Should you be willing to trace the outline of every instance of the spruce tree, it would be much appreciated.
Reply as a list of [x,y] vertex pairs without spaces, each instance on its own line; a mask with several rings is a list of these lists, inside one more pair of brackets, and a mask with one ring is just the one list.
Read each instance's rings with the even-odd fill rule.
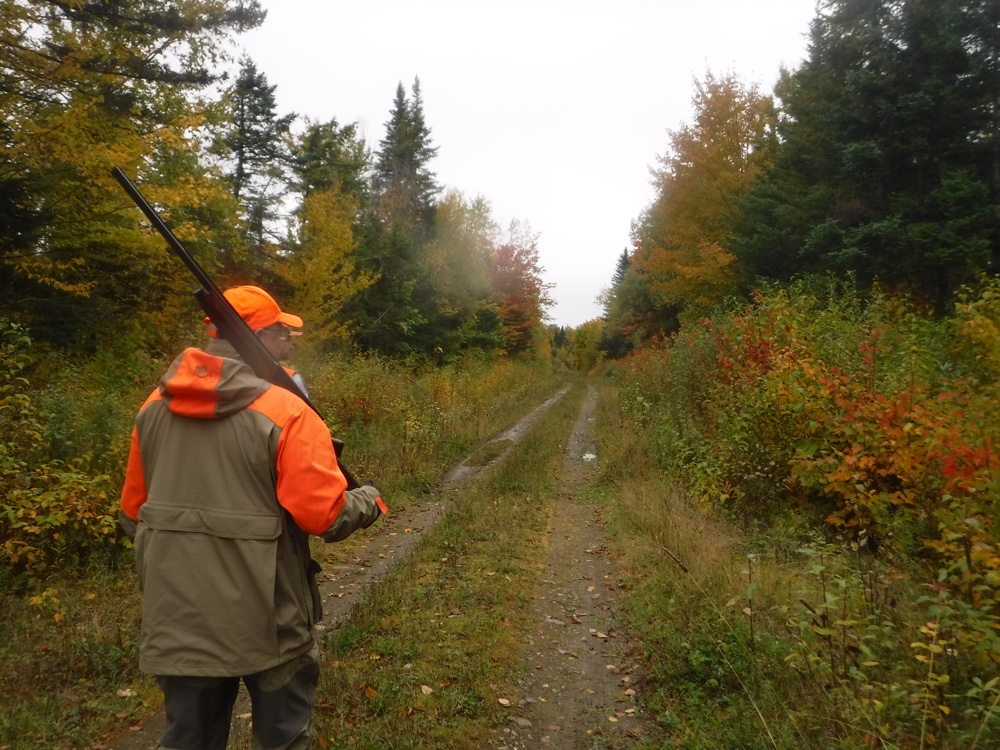
[[240,73],[230,93],[232,104],[232,121],[221,137],[222,149],[230,164],[227,174],[234,194],[244,211],[246,241],[255,265],[261,266],[270,225],[277,217],[277,209],[287,189],[286,172],[290,163],[290,156],[285,139],[296,114],[278,116],[275,95],[276,86],[268,84],[266,76],[248,56],[240,59]]
[[996,142],[997,32],[980,26],[984,17],[997,12],[993,0],[940,3],[936,0],[830,0],[813,23],[809,57],[797,72],[785,74],[776,91],[782,103],[781,142],[773,167],[751,190],[744,203],[744,216],[736,225],[730,244],[744,265],[756,274],[784,279],[801,272],[833,270],[852,273],[865,284],[874,281],[916,290],[943,304],[957,287],[997,261],[997,192],[1000,174]]
[[397,354],[431,353],[437,346],[437,313],[432,284],[421,264],[421,249],[433,238],[436,195],[440,192],[434,173],[430,171],[429,162],[437,153],[424,118],[419,80],[414,81],[412,100],[408,97],[402,83],[398,85],[384,136],[379,143],[372,180],[372,206],[358,252],[360,267],[379,275],[377,282],[349,304],[348,311],[358,332],[357,342],[362,348]]

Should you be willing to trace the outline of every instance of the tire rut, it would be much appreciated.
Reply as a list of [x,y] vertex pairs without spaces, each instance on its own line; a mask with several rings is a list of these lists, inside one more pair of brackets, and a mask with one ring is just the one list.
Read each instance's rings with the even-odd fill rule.
[[619,587],[603,530],[599,506],[586,504],[577,493],[595,478],[596,458],[594,427],[597,393],[590,385],[566,448],[559,498],[548,529],[549,554],[540,591],[534,605],[535,628],[527,634],[524,676],[518,683],[522,696],[511,709],[511,722],[496,733],[493,743],[500,750],[542,747],[569,750],[624,747],[647,733],[637,704],[635,688],[640,679],[641,652],[626,631],[616,626],[615,601]]

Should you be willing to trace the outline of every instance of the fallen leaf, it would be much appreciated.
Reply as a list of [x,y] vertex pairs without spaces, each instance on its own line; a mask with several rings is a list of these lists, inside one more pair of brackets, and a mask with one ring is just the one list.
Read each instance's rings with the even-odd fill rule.
[[618,722],[618,718],[617,718],[613,716],[609,716],[608,719],[609,722],[614,722],[614,723]]
[[504,698],[499,698],[501,699],[498,699],[499,704],[505,706],[509,706],[512,702],[508,699]]
[[365,690],[365,694],[369,701],[374,701],[378,697],[378,693],[375,689],[368,685]]
[[434,692],[432,688],[426,685],[422,685],[420,689],[424,695],[429,695],[433,693]]
[[136,695],[135,691],[131,689],[121,689],[117,691],[117,697],[132,697]]

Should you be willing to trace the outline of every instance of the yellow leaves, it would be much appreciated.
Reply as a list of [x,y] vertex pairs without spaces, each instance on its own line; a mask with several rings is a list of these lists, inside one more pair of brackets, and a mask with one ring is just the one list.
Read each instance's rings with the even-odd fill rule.
[[766,155],[755,148],[773,118],[769,98],[759,94],[755,86],[745,86],[732,75],[717,79],[709,73],[704,82],[697,83],[695,123],[672,132],[670,152],[659,160],[663,168],[655,172],[659,195],[648,211],[637,237],[636,266],[647,274],[651,290],[669,304],[681,303],[708,306],[720,301],[732,288],[734,256],[722,246],[732,221],[737,217],[736,203],[758,174]]
[[302,316],[310,334],[322,340],[344,338],[348,335],[347,327],[337,319],[338,312],[355,295],[375,282],[378,277],[370,273],[357,271],[349,258],[357,244],[352,230],[356,208],[354,201],[340,191],[337,185],[330,189],[312,193],[304,202],[299,218],[299,250],[277,268],[279,272],[296,290],[295,301],[289,307]]

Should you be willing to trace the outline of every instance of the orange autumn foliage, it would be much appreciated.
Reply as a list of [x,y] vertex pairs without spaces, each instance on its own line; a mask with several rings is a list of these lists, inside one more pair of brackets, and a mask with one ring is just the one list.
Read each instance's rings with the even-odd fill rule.
[[694,123],[670,132],[670,147],[653,173],[658,196],[643,217],[636,233],[635,266],[647,276],[649,287],[662,303],[706,307],[723,299],[733,289],[735,257],[723,246],[731,223],[738,215],[737,204],[768,160],[765,142],[774,122],[772,102],[753,85],[744,85],[732,72],[718,79],[709,72],[703,82],[696,82]]

